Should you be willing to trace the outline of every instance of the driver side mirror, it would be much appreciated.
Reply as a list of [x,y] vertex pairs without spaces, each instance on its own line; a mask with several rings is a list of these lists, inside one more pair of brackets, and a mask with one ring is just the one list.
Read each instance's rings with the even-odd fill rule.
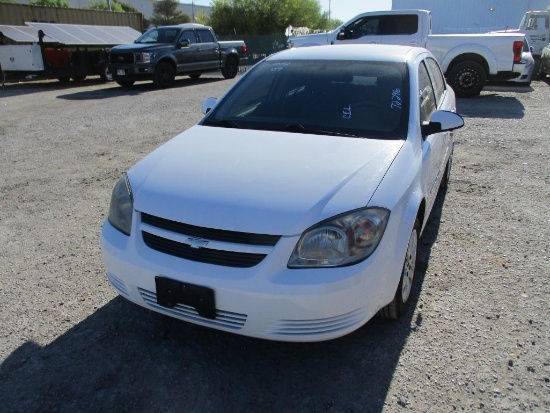
[[348,37],[345,29],[344,29],[340,31],[337,36],[337,40],[346,40]]
[[438,110],[433,113],[430,119],[430,122],[421,126],[422,137],[425,137],[432,134],[449,131],[455,130],[460,128],[464,126],[464,122],[463,118],[459,115],[453,112],[448,111]]
[[215,105],[217,103],[217,99],[212,97],[209,97],[203,102],[202,107],[202,113],[206,115]]
[[180,48],[184,48],[189,47],[190,41],[187,39],[182,39],[179,43],[178,41],[178,45]]

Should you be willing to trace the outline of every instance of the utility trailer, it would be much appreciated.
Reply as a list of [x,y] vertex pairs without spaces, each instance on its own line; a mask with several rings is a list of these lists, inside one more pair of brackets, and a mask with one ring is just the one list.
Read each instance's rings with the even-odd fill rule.
[[91,75],[98,75],[105,81],[111,80],[108,67],[108,55],[110,48],[117,45],[131,43],[141,34],[131,27],[113,26],[100,26],[46,23],[26,22],[27,26],[10,26],[0,25],[0,68],[2,83],[13,81],[43,79],[57,79],[62,82],[80,81]]

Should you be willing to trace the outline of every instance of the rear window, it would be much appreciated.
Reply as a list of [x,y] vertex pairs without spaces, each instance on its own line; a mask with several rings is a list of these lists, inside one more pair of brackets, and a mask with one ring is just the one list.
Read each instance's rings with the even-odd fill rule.
[[238,127],[257,129],[279,130],[298,125],[307,129],[364,137],[389,138],[406,138],[409,102],[407,69],[404,63],[352,61],[307,60],[269,61],[262,62],[246,74],[209,115],[205,123],[210,124],[220,121],[234,121]]

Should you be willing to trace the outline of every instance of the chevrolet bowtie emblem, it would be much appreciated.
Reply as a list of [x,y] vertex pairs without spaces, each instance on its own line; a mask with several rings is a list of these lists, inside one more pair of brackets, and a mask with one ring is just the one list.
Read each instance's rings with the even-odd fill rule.
[[188,239],[187,237],[187,242],[190,247],[195,249],[199,249],[207,246],[209,242],[208,240],[203,239],[199,237],[189,237]]

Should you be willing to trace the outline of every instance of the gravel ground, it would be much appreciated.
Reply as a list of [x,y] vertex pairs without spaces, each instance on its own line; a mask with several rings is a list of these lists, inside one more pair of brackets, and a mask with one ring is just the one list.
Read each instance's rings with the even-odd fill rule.
[[491,86],[477,98],[458,101],[458,111],[466,117],[466,127],[457,132],[452,180],[446,193],[441,193],[423,237],[413,296],[416,306],[405,318],[393,323],[376,318],[354,333],[336,340],[311,344],[293,344],[262,341],[198,327],[147,311],[117,296],[106,280],[98,246],[101,226],[106,217],[111,191],[120,174],[144,155],[200,119],[200,103],[208,96],[220,96],[233,82],[212,74],[195,81],[182,78],[170,90],[155,90],[146,82],[128,90],[93,80],[69,87],[52,81],[7,85],[0,95],[0,412],[353,412],[550,411],[549,222],[550,84],[536,80],[530,88]]

